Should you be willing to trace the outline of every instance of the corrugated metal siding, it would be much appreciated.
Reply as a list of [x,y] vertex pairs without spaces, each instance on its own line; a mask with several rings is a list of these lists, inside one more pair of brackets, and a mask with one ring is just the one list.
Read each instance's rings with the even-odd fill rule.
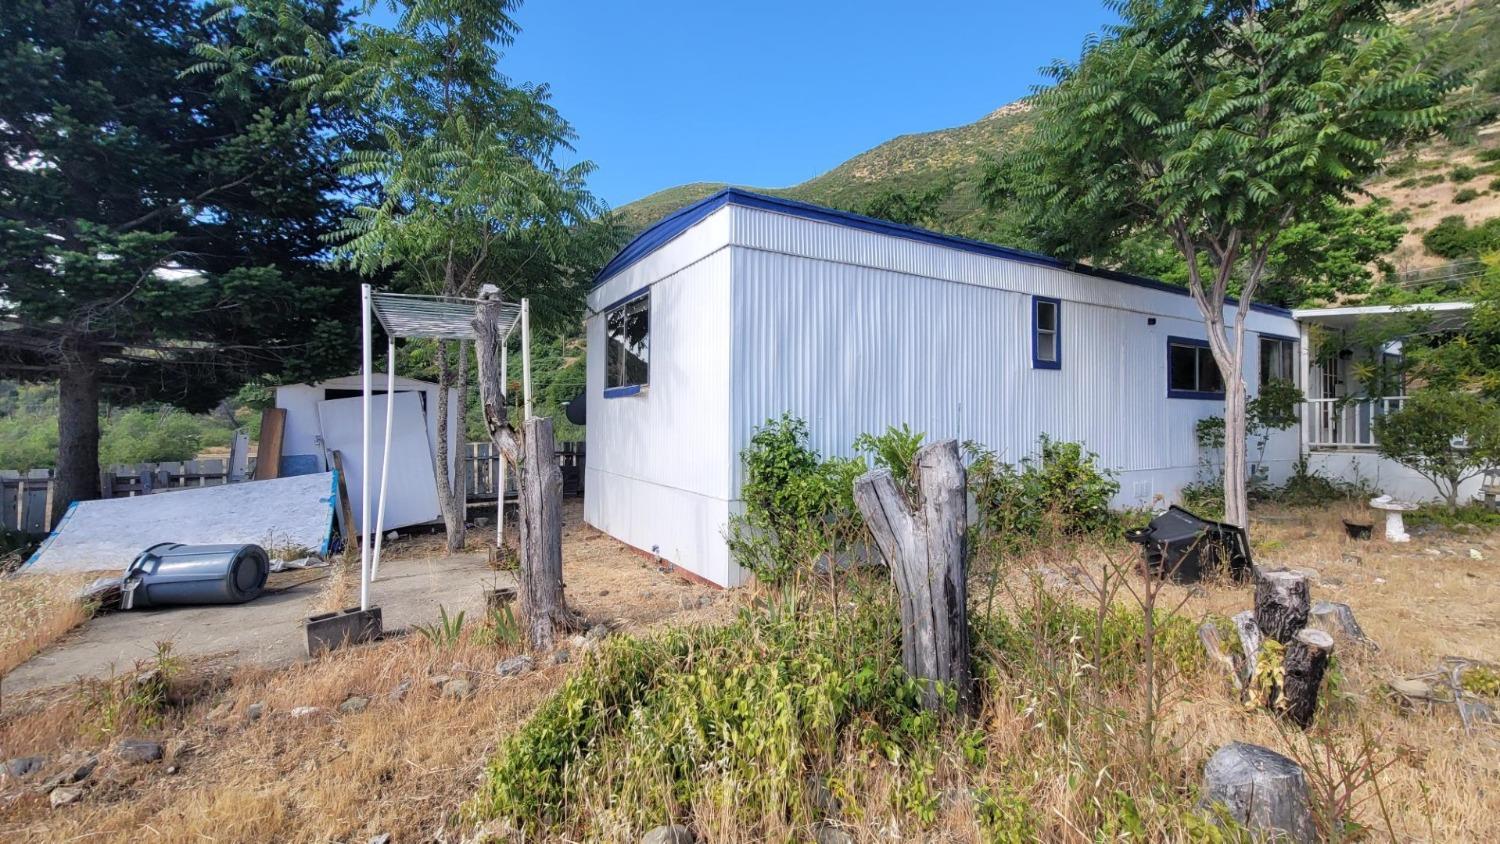
[[[731,439],[738,450],[765,419],[789,412],[807,419],[816,448],[827,454],[850,454],[853,437],[904,422],[934,439],[952,437],[984,443],[1013,461],[1033,451],[1040,435],[1082,442],[1123,475],[1121,501],[1133,503],[1159,493],[1171,494],[1191,478],[1199,462],[1193,428],[1198,419],[1223,413],[1221,402],[1166,398],[1166,337],[1204,337],[1194,303],[1186,297],[737,207],[732,236],[755,247],[732,246],[734,271]],[[1033,369],[1031,363],[1031,294],[1059,297],[1062,302],[1062,369]],[[1254,313],[1251,326],[1281,334],[1296,333],[1290,319]],[[1255,337],[1247,337],[1247,382],[1255,383]],[[1295,437],[1286,456],[1280,438],[1268,452],[1270,459],[1295,458]],[[735,461],[734,489],[742,479]]]

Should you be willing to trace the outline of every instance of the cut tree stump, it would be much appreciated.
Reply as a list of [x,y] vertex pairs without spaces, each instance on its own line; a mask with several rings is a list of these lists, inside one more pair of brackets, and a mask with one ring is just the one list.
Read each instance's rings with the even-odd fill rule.
[[900,597],[903,665],[910,676],[925,681],[924,704],[929,710],[942,708],[943,695],[936,683],[956,689],[962,709],[972,711],[974,699],[966,599],[966,549],[967,507],[966,476],[956,439],[927,445],[916,452],[913,464],[915,500],[910,502],[888,470],[881,469],[865,474],[854,482],[854,499],[881,553],[891,569]]
[[1282,709],[1287,718],[1305,730],[1311,725],[1315,714],[1321,685],[1334,644],[1332,636],[1324,631],[1313,628],[1305,628],[1297,633],[1286,649],[1284,657],[1284,677],[1282,689]]
[[1244,661],[1242,666],[1242,679],[1247,683],[1254,674],[1256,662],[1263,640],[1261,632],[1255,621],[1253,612],[1248,610],[1237,614],[1231,619],[1237,629],[1241,645],[1242,657]]
[[493,294],[485,293],[474,320],[480,392],[486,426],[493,441],[510,465],[515,466],[518,480],[519,539],[519,604],[528,647],[537,651],[551,651],[558,634],[579,629],[581,620],[565,606],[561,545],[562,475],[554,454],[555,447],[551,419],[534,417],[524,420],[524,432],[519,441],[507,418],[502,369],[497,358],[503,339],[500,330],[500,301]]
[[1290,759],[1261,746],[1233,741],[1218,750],[1205,765],[1202,791],[1204,804],[1219,803],[1225,808],[1232,819],[1247,826],[1258,840],[1313,842],[1317,838],[1310,808],[1308,784],[1304,770]]
[[1378,650],[1378,646],[1366,636],[1356,619],[1351,607],[1345,603],[1320,600],[1312,604],[1308,625],[1332,634],[1337,640],[1342,638],[1352,644]]
[[1264,636],[1289,645],[1298,632],[1306,626],[1310,609],[1309,587],[1306,576],[1301,573],[1283,569],[1257,571],[1254,605],[1254,615],[1257,625]]

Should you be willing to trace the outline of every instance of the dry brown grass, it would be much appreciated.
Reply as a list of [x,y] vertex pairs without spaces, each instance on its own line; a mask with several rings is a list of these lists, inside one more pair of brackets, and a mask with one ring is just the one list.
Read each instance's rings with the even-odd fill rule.
[[91,609],[77,597],[80,589],[96,578],[93,574],[55,575],[15,574],[0,581],[0,677],[7,673],[86,620],[91,615]]
[[[444,651],[413,635],[279,670],[188,671],[162,724],[128,733],[165,739],[170,757],[159,765],[127,766],[106,757],[81,804],[51,811],[46,796],[23,784],[0,784],[0,838],[7,840],[121,839],[183,841],[358,841],[386,831],[397,841],[428,840],[441,828],[453,839],[465,832],[455,813],[474,794],[488,756],[569,673],[570,665],[543,664],[522,678],[498,678],[492,666],[509,651],[479,641],[479,619],[470,619],[461,643]],[[1500,743],[1494,730],[1468,736],[1452,713],[1411,714],[1385,699],[1381,685],[1390,678],[1427,669],[1446,654],[1493,659],[1500,645],[1500,533],[1427,533],[1408,546],[1344,539],[1337,509],[1256,512],[1257,562],[1316,569],[1315,597],[1348,602],[1382,650],[1371,654],[1341,654],[1344,696],[1329,741],[1351,752],[1365,728],[1379,751],[1400,756],[1378,781],[1396,840],[1481,841],[1500,825]],[[1078,784],[1096,781],[1111,766],[1131,766],[1132,741],[1126,733],[1080,732],[1064,743],[1035,726],[1028,698],[1048,689],[1012,689],[990,697],[982,714],[991,764],[975,771],[942,756],[931,784],[949,796],[978,787],[1025,796],[1046,840],[1092,841],[1095,830],[1078,827],[1086,802],[1103,798]],[[626,632],[722,621],[742,599],[683,583],[589,528],[570,528],[565,549],[570,601],[594,619]],[[1245,711],[1223,680],[1210,674],[1178,686],[1160,715],[1172,750],[1156,762],[1163,783],[1195,783],[1208,754],[1229,740],[1258,742],[1313,763],[1301,741],[1262,712]],[[935,821],[922,827],[888,813],[901,783],[890,766],[851,745],[836,763],[855,782],[863,816],[847,818],[847,830],[861,841],[888,840],[893,827],[912,841],[981,841],[973,800],[944,798]],[[79,698],[65,687],[8,701],[0,725],[0,744],[7,756],[109,748]],[[1164,604],[1185,597],[1184,615],[1232,614],[1250,606],[1249,589],[1217,584],[1195,593],[1169,586]],[[721,806],[694,806],[695,820],[714,842],[760,840]],[[444,675],[471,679],[475,694],[466,700],[444,699],[429,681]],[[1050,551],[1043,561],[1056,570],[1101,564],[1090,552],[1062,560]],[[1379,803],[1367,799],[1355,815],[1387,839]],[[371,698],[363,714],[340,715],[336,707],[353,694]],[[1140,699],[1126,694],[1109,703],[1130,711]],[[289,713],[298,706],[318,707],[316,715],[296,719]],[[252,722],[246,714],[259,701],[265,716]]]
[[[488,755],[564,678],[569,668],[540,657],[537,670],[520,677],[499,678],[492,669],[513,651],[482,641],[483,619],[469,618],[459,645],[442,650],[413,634],[281,669],[224,669],[210,663],[189,666],[177,680],[162,722],[153,727],[129,724],[112,736],[98,734],[99,715],[88,711],[77,686],[53,687],[8,700],[0,717],[0,758],[36,754],[54,760],[43,775],[51,774],[63,752],[101,753],[101,768],[86,781],[86,799],[73,806],[53,811],[34,778],[24,783],[0,782],[0,841],[51,841],[80,839],[190,841],[360,841],[389,832],[395,841],[430,840],[436,831],[453,826],[455,810],[471,796]],[[571,507],[565,545],[565,566],[570,602],[592,620],[622,631],[640,631],[671,623],[715,622],[726,617],[728,596],[663,573],[615,541],[579,524]],[[159,764],[130,766],[113,759],[108,749],[119,736],[154,738],[165,742],[169,756]],[[466,678],[473,684],[473,696],[463,700],[444,698],[430,680],[443,676]],[[370,698],[368,708],[360,714],[341,715],[336,707],[353,695]],[[422,538],[405,552],[418,553],[441,539]],[[264,704],[264,716],[252,722],[247,713],[253,703]],[[292,709],[317,706],[317,714],[295,719]]]

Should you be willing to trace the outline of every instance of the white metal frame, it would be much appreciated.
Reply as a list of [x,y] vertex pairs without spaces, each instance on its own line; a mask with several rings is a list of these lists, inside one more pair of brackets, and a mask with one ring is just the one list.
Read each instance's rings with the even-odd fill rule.
[[[429,296],[375,292],[368,283],[361,286],[362,318],[362,404],[363,428],[362,451],[362,519],[368,523],[371,506],[371,492],[369,480],[373,365],[373,316],[379,320],[388,337],[386,369],[386,426],[381,458],[382,464],[373,535],[365,524],[350,526],[360,534],[360,606],[368,611],[370,583],[377,577],[382,546],[395,391],[395,354],[397,338],[478,340],[471,323],[482,300],[447,296]],[[524,414],[529,419],[532,413],[531,340],[528,299],[521,299],[518,304],[501,304],[502,332],[501,344],[502,388],[508,379],[507,341],[517,326],[521,328],[522,375]],[[499,465],[496,544],[504,543],[504,502],[508,468],[502,454]],[[439,401],[447,401],[447,391],[442,389]]]

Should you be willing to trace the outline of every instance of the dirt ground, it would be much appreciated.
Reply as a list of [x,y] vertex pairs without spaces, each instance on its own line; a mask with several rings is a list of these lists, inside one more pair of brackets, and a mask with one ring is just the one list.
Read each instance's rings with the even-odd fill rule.
[[[0,703],[0,759],[40,756],[44,767],[26,778],[0,776],[0,840],[354,841],[389,832],[395,841],[425,840],[454,823],[454,812],[473,790],[487,755],[567,674],[567,660],[590,644],[570,641],[520,677],[500,677],[494,667],[516,649],[484,639],[477,611],[469,614],[461,641],[441,648],[413,634],[311,660],[265,663],[263,651],[191,656],[177,672],[165,715],[117,725],[106,724],[79,681],[9,692]],[[689,582],[581,523],[581,507],[571,500],[565,513],[564,566],[569,605],[582,612],[588,626],[603,625],[612,632],[646,632],[668,624],[716,623],[731,613],[727,592]],[[99,760],[77,803],[53,810],[41,783],[91,755]],[[392,571],[426,565],[438,581],[446,570],[439,536],[414,538],[391,556]],[[480,598],[473,580],[493,577],[477,553],[454,558],[459,584],[443,587]],[[166,748],[161,762],[132,765],[115,752],[125,738],[160,741]],[[353,696],[368,702],[359,713],[339,710]],[[467,680],[467,694],[449,694],[451,679]],[[62,647],[91,637],[87,627]],[[436,622],[436,604],[428,618],[411,621]]]
[[[31,776],[0,780],[0,840],[363,841],[388,833],[393,841],[461,841],[468,833],[458,811],[479,785],[488,756],[568,675],[588,641],[572,639],[518,676],[501,676],[498,663],[516,653],[513,645],[492,641],[474,618],[456,643],[439,646],[416,634],[279,667],[235,667],[196,658],[177,674],[168,706],[160,717],[111,723],[76,683],[7,695],[0,716],[0,757],[42,756],[43,768]],[[1255,512],[1256,563],[1291,566],[1314,572],[1313,597],[1348,602],[1380,651],[1346,655],[1344,695],[1355,697],[1379,746],[1403,749],[1402,762],[1382,776],[1401,840],[1450,841],[1484,840],[1500,818],[1500,732],[1490,727],[1469,735],[1450,711],[1405,713],[1386,702],[1385,681],[1430,669],[1445,655],[1494,660],[1500,653],[1500,532],[1473,530],[1420,531],[1409,546],[1345,538],[1338,508]],[[722,623],[751,595],[693,585],[584,525],[575,505],[568,512],[564,551],[569,603],[616,634],[650,632],[667,626]],[[1256,742],[1284,750],[1290,738],[1211,683],[1169,709],[1174,733],[1202,758],[1230,739]],[[1199,588],[1170,587],[1189,616],[1247,610],[1252,598],[1249,588],[1213,583]],[[93,754],[100,760],[72,804],[51,808],[42,782]],[[117,750],[123,737],[161,740],[167,753],[159,763],[130,763]],[[1047,559],[1056,590],[1083,592],[1068,581],[1091,562],[1084,556]],[[400,563],[442,556],[436,538],[412,540]]]

